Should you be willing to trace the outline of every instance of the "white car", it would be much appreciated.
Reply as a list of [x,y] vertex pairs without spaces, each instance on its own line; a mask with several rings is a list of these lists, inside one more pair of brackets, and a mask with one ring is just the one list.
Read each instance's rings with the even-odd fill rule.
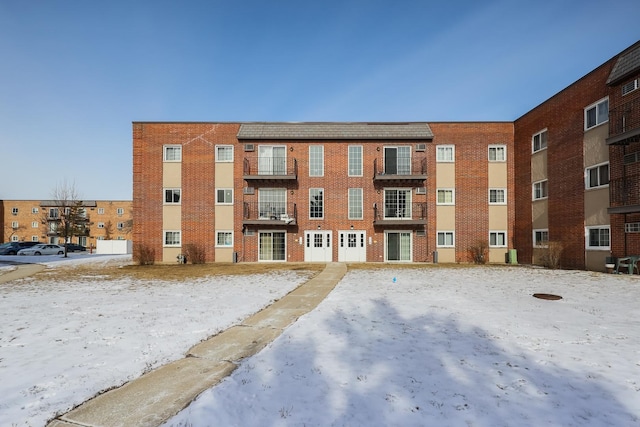
[[54,244],[38,244],[28,248],[19,250],[17,253],[19,255],[59,255],[64,254],[64,247]]

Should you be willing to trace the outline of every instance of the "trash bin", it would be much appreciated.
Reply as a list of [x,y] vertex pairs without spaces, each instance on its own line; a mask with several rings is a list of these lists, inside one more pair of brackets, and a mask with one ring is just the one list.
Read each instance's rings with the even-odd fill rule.
[[509,260],[509,264],[515,265],[518,264],[517,259],[517,250],[513,249],[510,249],[508,252]]
[[435,251],[433,253],[433,263],[436,264],[438,263],[438,253],[439,252]]

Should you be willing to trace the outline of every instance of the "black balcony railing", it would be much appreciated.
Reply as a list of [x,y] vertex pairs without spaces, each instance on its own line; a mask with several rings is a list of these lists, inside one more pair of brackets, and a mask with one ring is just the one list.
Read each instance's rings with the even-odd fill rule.
[[427,216],[427,202],[414,202],[410,204],[374,204],[374,224],[387,225],[404,225],[415,224],[422,225],[426,224]]
[[297,179],[298,171],[297,160],[293,158],[270,156],[256,156],[250,157],[245,157],[243,164],[243,174],[245,180],[293,180]]
[[621,178],[610,180],[609,185],[610,204],[611,208],[634,206],[640,206],[640,175],[636,174]]
[[263,225],[267,224],[278,225],[297,225],[297,207],[295,203],[284,204],[276,203],[250,202],[243,202],[243,224],[248,225]]
[[374,175],[373,180],[417,181],[425,181],[427,173],[426,158],[397,157],[392,160],[394,161],[385,161],[382,159],[374,159]]
[[626,143],[629,138],[637,138],[640,133],[640,98],[636,99],[621,105],[609,111],[609,137],[607,141],[609,144],[622,143]]

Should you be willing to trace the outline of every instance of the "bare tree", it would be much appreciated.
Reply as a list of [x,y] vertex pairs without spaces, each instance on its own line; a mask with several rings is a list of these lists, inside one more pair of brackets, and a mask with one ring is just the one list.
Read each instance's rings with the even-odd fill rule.
[[52,200],[47,204],[49,209],[44,211],[41,222],[45,227],[45,234],[55,234],[64,239],[65,252],[64,256],[67,257],[67,244],[73,236],[83,236],[87,234],[88,221],[82,201],[74,184],[69,184],[66,180],[61,184],[57,185],[52,194]]
[[13,222],[8,222],[4,224],[4,235],[7,236],[6,239],[8,241],[12,241],[13,236],[19,232],[19,231],[27,229],[26,228],[26,226],[22,225],[17,226],[19,227],[14,227],[12,223]]
[[113,224],[110,219],[104,225],[104,230],[105,234],[104,239],[107,240],[112,240],[113,236]]

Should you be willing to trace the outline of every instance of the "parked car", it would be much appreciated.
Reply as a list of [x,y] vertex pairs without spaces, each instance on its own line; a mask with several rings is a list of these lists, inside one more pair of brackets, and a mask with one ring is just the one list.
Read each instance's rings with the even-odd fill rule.
[[9,242],[0,245],[0,255],[15,255],[22,249],[28,248],[41,243],[39,242]]
[[86,251],[86,247],[83,246],[78,244],[68,243],[66,244],[67,252],[79,252]]
[[64,247],[54,244],[38,244],[29,248],[19,250],[18,255],[56,255],[64,254]]

